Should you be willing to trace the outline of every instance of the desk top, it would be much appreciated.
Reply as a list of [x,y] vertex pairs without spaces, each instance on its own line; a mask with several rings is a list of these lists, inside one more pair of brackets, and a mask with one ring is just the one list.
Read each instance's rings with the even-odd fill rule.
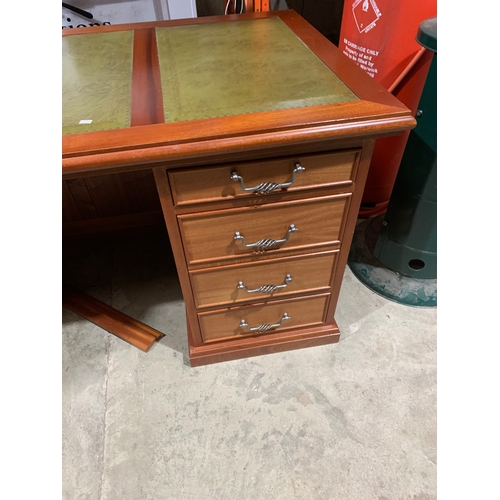
[[249,137],[253,148],[269,140],[269,133],[285,144],[299,130],[303,140],[319,132],[336,137],[363,134],[383,135],[410,128],[415,124],[410,111],[348,59],[294,11],[273,12],[127,25],[103,26],[63,31],[63,112],[62,121],[63,143],[63,171],[76,171],[134,162],[153,162],[170,154],[206,154],[220,146],[234,148],[248,147]]
[[[355,94],[277,17],[264,19],[184,26],[160,27],[155,29],[163,106],[163,123],[174,122],[276,110],[298,108],[359,100]],[[81,133],[131,127],[132,60],[134,32],[130,30],[108,33],[96,33],[63,38],[63,133]]]
[[108,33],[96,33],[67,37],[62,39],[62,128],[63,134],[83,133],[125,128],[130,126],[133,52],[133,31],[119,31]]

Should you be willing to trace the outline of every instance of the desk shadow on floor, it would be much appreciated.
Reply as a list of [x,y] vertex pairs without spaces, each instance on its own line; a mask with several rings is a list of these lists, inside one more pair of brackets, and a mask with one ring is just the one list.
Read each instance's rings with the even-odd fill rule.
[[125,314],[163,333],[164,337],[153,345],[152,350],[166,346],[182,354],[185,364],[189,365],[187,340],[185,307],[172,253],[166,232],[161,232],[134,238],[109,237],[102,239],[64,242],[63,247],[63,261],[62,266],[63,284],[87,294]]

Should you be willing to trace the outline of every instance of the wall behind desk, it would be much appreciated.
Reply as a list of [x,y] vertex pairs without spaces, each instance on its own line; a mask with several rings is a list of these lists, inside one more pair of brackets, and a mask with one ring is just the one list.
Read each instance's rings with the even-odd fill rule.
[[62,28],[69,29],[96,25],[121,24],[144,22],[197,17],[196,0],[67,0],[65,3],[91,14],[94,18],[90,19],[70,9],[62,7]]
[[[206,16],[223,15],[225,7],[226,0],[196,0],[196,5],[199,18],[200,17]],[[287,4],[287,0],[271,0],[270,5],[270,10],[285,10],[291,8]],[[240,4],[240,0],[237,0],[237,5],[239,9]]]

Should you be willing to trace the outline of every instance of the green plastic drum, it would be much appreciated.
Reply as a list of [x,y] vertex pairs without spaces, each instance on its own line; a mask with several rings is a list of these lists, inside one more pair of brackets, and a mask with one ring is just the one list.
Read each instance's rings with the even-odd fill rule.
[[417,36],[417,41],[426,48],[435,52],[421,97],[416,118],[418,124],[410,133],[391,197],[373,255],[389,268],[406,276],[433,279],[437,278],[437,17],[421,22]]
[[420,24],[416,39],[423,47],[435,52],[419,103],[416,119],[418,124],[410,133],[391,196],[386,214],[364,222],[357,227],[349,255],[349,267],[362,282],[375,292],[399,303],[420,307],[435,307],[437,303],[436,283],[437,279],[437,18],[430,18]]

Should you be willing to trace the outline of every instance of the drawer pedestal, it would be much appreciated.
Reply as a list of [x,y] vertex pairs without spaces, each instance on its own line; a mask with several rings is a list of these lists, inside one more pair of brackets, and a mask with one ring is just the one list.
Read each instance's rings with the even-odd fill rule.
[[[341,333],[333,317],[360,201],[360,194],[373,141],[362,141],[357,147],[341,148],[316,154],[306,153],[259,162],[240,162],[194,168],[156,168],[154,173],[186,303],[190,362],[193,366],[294,349],[338,342]],[[273,183],[286,185],[264,191],[258,189],[273,187]],[[242,183],[232,172],[244,173]],[[298,163],[303,168],[293,176],[293,170]],[[287,165],[288,175],[282,169]]]

